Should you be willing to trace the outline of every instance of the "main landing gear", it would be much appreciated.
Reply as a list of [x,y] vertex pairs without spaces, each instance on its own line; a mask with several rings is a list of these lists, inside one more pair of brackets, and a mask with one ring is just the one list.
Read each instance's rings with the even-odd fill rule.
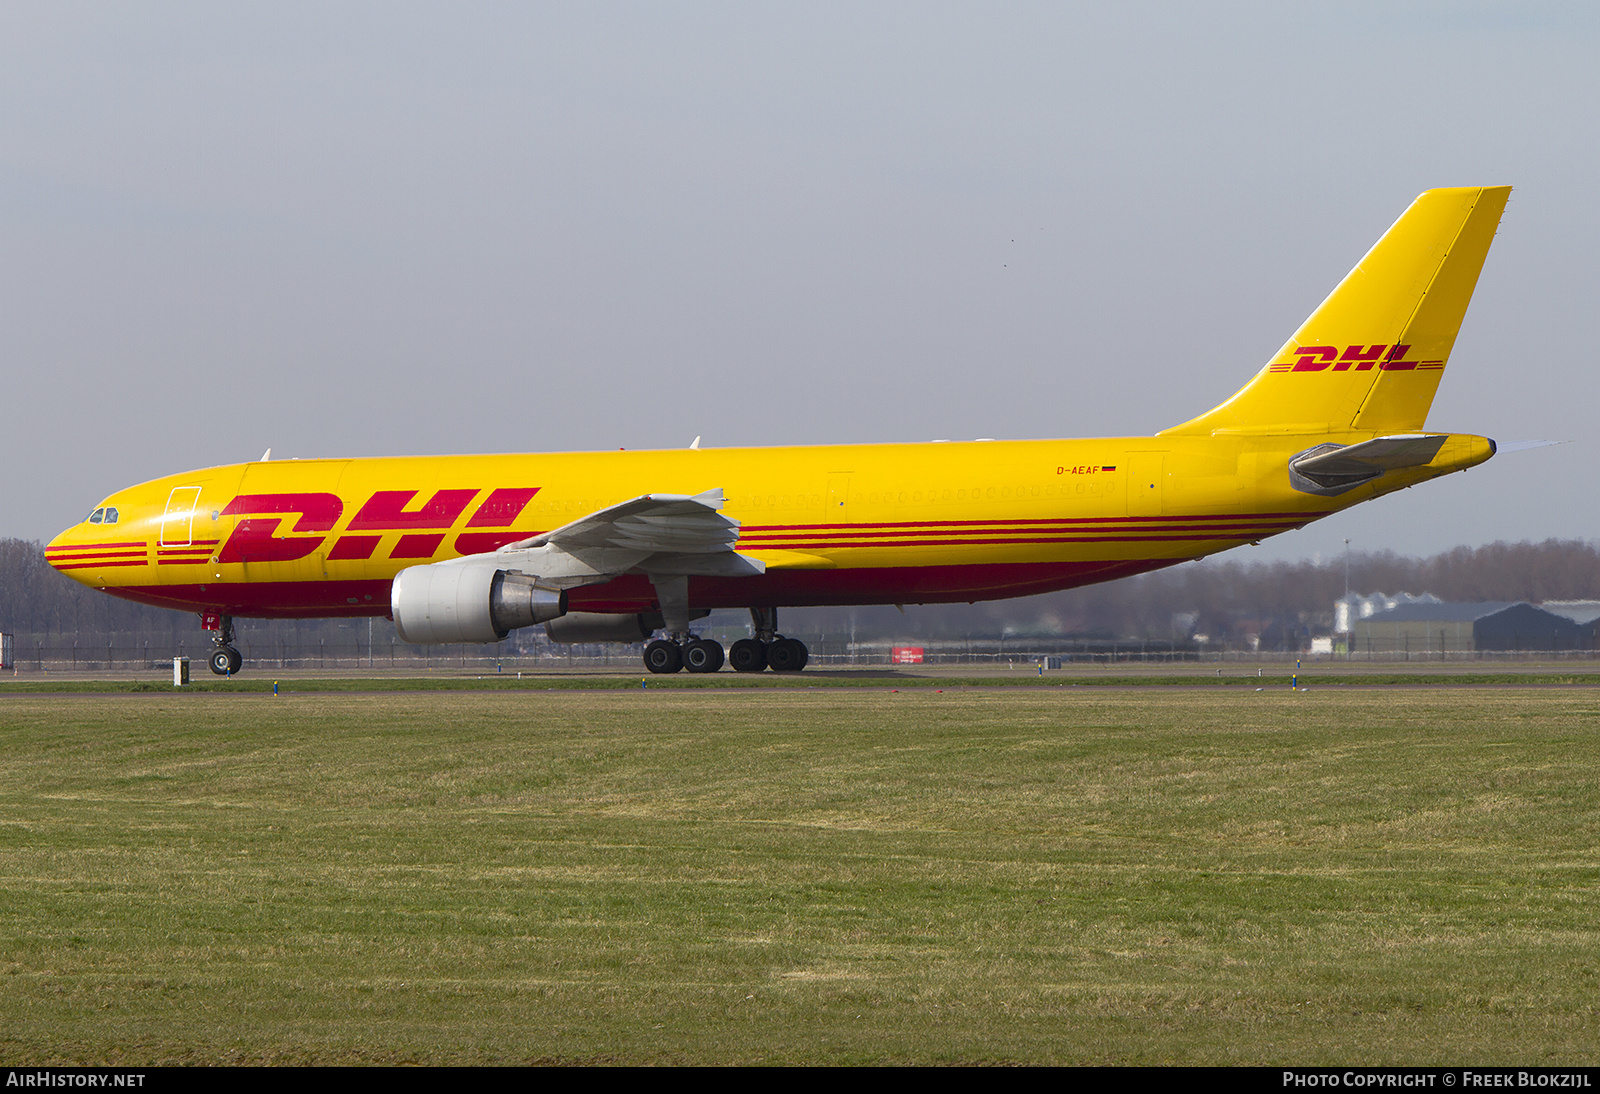
[[796,639],[776,638],[767,642],[754,639],[744,639],[734,643],[730,649],[728,659],[735,671],[748,673],[761,671],[768,668],[781,673],[802,671],[808,662],[809,654],[805,644]]
[[[776,634],[776,608],[751,608],[755,637],[736,641],[727,652],[726,661],[739,673],[759,672],[770,667],[773,671],[786,673],[802,671],[808,662],[808,650],[800,640],[782,638]],[[681,638],[671,637],[653,641],[646,646],[643,659],[646,669],[655,674],[669,674],[685,669],[692,673],[717,672],[724,664],[724,648],[714,640],[685,635]]]
[[644,664],[651,673],[670,674],[686,668],[690,673],[708,673],[718,671],[725,662],[723,647],[713,639],[690,638],[682,643],[669,639],[656,640],[647,645],[644,655]]
[[229,616],[208,615],[202,616],[202,627],[215,633],[215,647],[209,657],[209,664],[212,672],[220,676],[231,676],[239,673],[243,664],[242,655],[232,644],[234,638],[232,620]]

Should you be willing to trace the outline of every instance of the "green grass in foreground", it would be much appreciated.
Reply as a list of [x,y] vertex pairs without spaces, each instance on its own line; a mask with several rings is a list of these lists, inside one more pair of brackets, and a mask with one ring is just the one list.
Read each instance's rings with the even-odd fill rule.
[[1591,1063],[1600,1045],[1600,790],[1596,784],[1600,704],[1589,690],[1126,691],[684,691],[8,696],[0,700],[0,1061],[6,1063],[349,1062],[650,1062]]
[[259,671],[249,676],[223,680],[207,675],[179,688],[163,679],[0,678],[0,696],[30,694],[212,694],[352,692],[479,691],[751,690],[758,689],[1019,687],[1023,688],[1120,687],[1287,688],[1294,679],[1305,687],[1466,686],[1600,686],[1600,672],[1490,670],[1464,671],[1452,666],[1441,672],[1387,672],[1309,669],[1297,674],[1219,674],[1204,666],[1151,676],[1117,666],[1040,674],[1025,671],[1010,673],[956,670],[947,675],[864,668],[807,671],[800,674],[739,674],[729,671],[703,675],[685,673],[657,676],[643,672],[582,673],[530,672],[525,676],[455,673],[424,676],[327,676]]

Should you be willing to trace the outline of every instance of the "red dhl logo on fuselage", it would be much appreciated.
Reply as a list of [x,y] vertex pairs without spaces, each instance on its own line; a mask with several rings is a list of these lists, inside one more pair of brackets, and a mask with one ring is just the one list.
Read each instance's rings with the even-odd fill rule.
[[1405,344],[1364,346],[1359,344],[1345,347],[1342,353],[1336,346],[1303,346],[1291,352],[1295,359],[1291,362],[1275,362],[1269,365],[1269,371],[1275,373],[1285,372],[1366,371],[1376,368],[1383,371],[1435,370],[1444,368],[1444,360],[1418,361],[1405,359],[1412,346]]
[[[344,501],[333,493],[239,494],[218,515],[242,517],[216,557],[217,563],[284,562],[307,558],[327,542],[344,513]],[[476,488],[439,490],[418,508],[408,508],[419,492],[414,490],[387,490],[374,493],[333,541],[326,557],[330,561],[370,559],[386,532],[404,532],[387,557],[399,559],[427,559],[437,554],[447,534],[481,490]],[[491,551],[526,534],[508,531],[540,488],[496,488],[475,510],[453,542],[456,552],[465,555]],[[279,535],[280,526],[292,517],[296,518],[287,535]]]

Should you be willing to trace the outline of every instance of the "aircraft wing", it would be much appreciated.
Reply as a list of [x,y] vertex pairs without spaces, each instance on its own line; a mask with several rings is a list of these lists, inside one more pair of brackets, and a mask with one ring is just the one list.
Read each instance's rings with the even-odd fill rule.
[[632,570],[654,575],[754,576],[764,572],[763,562],[735,552],[741,522],[722,515],[723,491],[719,488],[693,496],[677,494],[644,495],[591,513],[556,529],[500,548],[494,555],[495,561],[523,565],[546,580],[573,584],[604,580]]
[[719,513],[724,504],[723,491],[719,488],[694,496],[671,494],[645,495],[602,509],[542,535],[504,547],[502,551],[553,545],[567,551],[608,548],[665,552],[705,553],[732,550],[739,534],[740,523]]

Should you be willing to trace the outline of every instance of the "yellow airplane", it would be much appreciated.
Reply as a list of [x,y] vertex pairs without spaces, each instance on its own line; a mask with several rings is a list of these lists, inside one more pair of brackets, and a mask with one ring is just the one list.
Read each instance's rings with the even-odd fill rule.
[[243,660],[232,645],[232,618],[390,616],[403,640],[422,644],[497,641],[516,628],[544,623],[552,640],[636,642],[664,631],[643,653],[650,672],[714,672],[725,662],[721,644],[693,635],[690,623],[717,608],[749,608],[755,637],[733,643],[726,658],[738,672],[803,669],[806,646],[777,634],[778,606],[976,601],[1050,592],[1149,571],[1264,539],[1386,493],[1484,462],[1496,452],[1489,438],[1422,430],[1511,187],[1425,191],[1244,388],[1214,410],[1151,437],[755,448],[437,457],[261,461],[189,472],[118,491],[47,546],[50,564],[84,584],[146,604],[198,612],[215,637],[212,671],[237,673]]

